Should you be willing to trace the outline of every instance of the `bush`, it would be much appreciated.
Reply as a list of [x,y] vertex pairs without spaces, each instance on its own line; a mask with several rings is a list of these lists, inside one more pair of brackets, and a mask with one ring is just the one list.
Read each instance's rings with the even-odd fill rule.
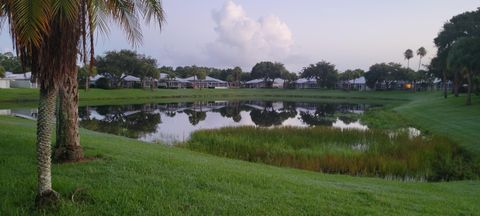
[[103,77],[101,78],[99,78],[95,83],[96,88],[105,89],[111,89],[111,85],[109,80],[107,78]]

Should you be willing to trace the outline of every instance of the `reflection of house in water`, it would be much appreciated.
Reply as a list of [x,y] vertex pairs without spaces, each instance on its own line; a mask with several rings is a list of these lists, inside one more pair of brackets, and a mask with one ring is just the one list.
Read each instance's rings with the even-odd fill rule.
[[0,111],[0,115],[8,115],[20,117],[24,118],[29,119],[35,120],[37,118],[38,114],[38,113],[37,109],[21,108],[19,109],[1,109]]

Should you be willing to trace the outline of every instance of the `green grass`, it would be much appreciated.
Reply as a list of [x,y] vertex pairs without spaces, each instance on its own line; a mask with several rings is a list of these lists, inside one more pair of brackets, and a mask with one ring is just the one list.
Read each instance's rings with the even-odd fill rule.
[[268,128],[248,127],[226,128],[207,130],[201,130],[193,133],[190,140],[180,145],[189,149],[225,157],[280,166],[297,168],[328,173],[336,173],[354,175],[435,181],[467,179],[477,179],[480,175],[480,168],[479,161],[474,158],[446,137],[432,136],[424,136],[412,137],[407,130],[394,130],[372,129],[366,131],[356,130],[344,130],[328,127],[300,128],[286,127]]
[[[89,131],[81,129],[82,143],[87,155],[101,157],[97,160],[76,164],[53,165],[53,187],[62,194],[62,202],[57,209],[42,213],[60,215],[147,215],[170,214],[236,214],[289,215],[308,214],[337,215],[475,215],[480,211],[480,181],[468,181],[441,183],[400,182],[375,178],[329,175],[293,169],[282,168],[221,158],[177,148],[172,148],[144,143],[126,138]],[[0,118],[0,215],[23,215],[41,213],[33,211],[33,201],[35,193],[35,122],[4,116]],[[81,189],[73,203],[70,196],[77,188]]]
[[[472,215],[480,213],[480,181],[466,181],[442,183],[399,182],[373,178],[325,174],[226,159],[181,149],[143,143],[135,140],[81,129],[81,139],[87,156],[101,156],[100,160],[77,164],[53,165],[53,187],[63,195],[63,202],[56,211],[48,211],[47,214],[64,215],[102,215],[189,214],[283,214],[364,215]],[[92,90],[86,93],[80,92],[81,104],[86,105],[145,103],[165,101],[243,98],[264,98],[295,101],[340,100],[374,102],[388,105],[378,115],[372,114],[371,119],[387,117],[391,120],[375,122],[378,127],[388,126],[390,121],[400,125],[414,126],[429,134],[447,136],[472,152],[480,155],[480,97],[474,97],[474,106],[468,107],[463,105],[463,97],[444,100],[439,93],[379,92],[353,92],[306,90],[257,90],[253,89],[213,90],[160,90],[154,92],[128,89],[124,90]],[[0,215],[20,215],[33,214],[33,201],[35,193],[35,126],[33,122],[9,117],[0,117]],[[0,108],[35,106],[39,91],[30,89],[0,89]],[[75,203],[70,200],[70,195],[78,188],[83,188],[77,197],[83,198]]]

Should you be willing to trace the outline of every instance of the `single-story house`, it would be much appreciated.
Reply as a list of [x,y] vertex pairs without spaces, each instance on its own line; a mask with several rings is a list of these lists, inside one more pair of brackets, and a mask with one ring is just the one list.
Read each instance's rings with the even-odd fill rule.
[[36,82],[32,82],[32,76],[31,72],[24,73],[20,74],[15,74],[11,72],[6,72],[5,75],[5,79],[9,79],[10,81],[10,87],[13,88],[37,88],[38,86]]
[[128,75],[124,77],[122,81],[122,87],[127,88],[137,88],[142,87],[142,82],[140,78],[134,76]]
[[310,79],[302,78],[295,81],[295,88],[300,89],[305,89],[318,88],[318,85],[316,80],[314,79]]
[[184,79],[175,77],[172,77],[167,74],[163,73],[160,73],[160,78],[157,82],[158,87],[163,88],[185,88],[190,87],[192,86],[190,82]]
[[[264,88],[268,87],[266,84],[264,79],[255,79],[253,80],[252,80],[245,82],[244,87],[247,88]],[[273,88],[284,88],[285,80],[284,80],[280,78],[276,78],[278,79],[274,79],[272,85]]]
[[346,90],[367,90],[368,88],[366,84],[366,80],[364,76],[358,78],[346,81],[341,81],[337,84],[337,88],[343,89]]
[[185,79],[185,80],[191,83],[194,89],[195,88],[228,88],[228,82],[218,79],[212,77],[206,76],[205,79],[198,79],[198,77],[196,76],[192,76]]

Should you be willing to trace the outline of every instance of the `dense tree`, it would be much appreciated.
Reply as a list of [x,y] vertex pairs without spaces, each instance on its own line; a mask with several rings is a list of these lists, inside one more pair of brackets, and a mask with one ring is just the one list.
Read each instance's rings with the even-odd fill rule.
[[400,64],[394,63],[382,63],[380,64],[376,64],[371,66],[368,72],[365,73],[366,83],[368,87],[373,89],[377,89],[378,85],[384,83],[386,89],[391,89],[395,83],[395,82],[400,81],[410,81],[414,79],[414,73],[411,69],[403,68]]
[[147,80],[151,80],[159,77],[159,72],[157,68],[156,60],[152,58],[144,56],[139,54],[134,51],[128,50],[122,50],[120,51],[108,51],[105,56],[99,56],[96,58],[96,62],[98,73],[104,76],[111,81],[112,86],[116,88],[120,87],[123,80],[129,75],[139,77],[142,81]]
[[424,47],[420,47],[417,51],[417,55],[419,56],[419,63],[418,70],[422,69],[421,68],[421,65],[422,59],[426,56],[427,52],[427,51]]
[[336,69],[335,70],[335,65],[325,61],[322,61],[315,64],[311,64],[310,66],[304,68],[301,74],[301,77],[304,78],[310,79],[314,79],[318,82],[317,83],[320,88],[334,88],[336,84],[338,77],[338,73]]
[[7,53],[0,53],[0,66],[1,66],[7,71],[14,73],[22,73],[23,71],[21,63],[18,57],[14,55],[14,54],[10,52],[5,52]]
[[404,53],[404,56],[407,61],[407,68],[410,68],[409,63],[411,58],[413,58],[413,54],[414,55],[412,50],[411,49],[407,49]]
[[255,79],[263,79],[266,84],[267,87],[272,87],[272,85],[275,79],[280,78],[282,73],[287,70],[285,69],[284,65],[280,63],[266,62],[258,62],[252,69],[251,73],[251,77]]
[[474,25],[474,23],[480,23],[480,8],[475,11],[467,12],[457,15],[453,17],[447,22],[443,26],[442,30],[438,34],[434,41],[438,49],[437,56],[437,61],[441,61],[435,65],[443,67],[444,78],[451,76],[453,77],[453,87],[454,95],[457,96],[459,95],[459,90],[461,83],[461,71],[452,68],[448,69],[447,66],[447,57],[452,46],[458,40],[462,38],[469,37],[480,37],[480,25]]
[[466,100],[466,105],[471,105],[471,96],[473,89],[473,82],[474,78],[480,70],[480,38],[473,37],[459,39],[455,44],[453,44],[448,56],[447,63],[449,69],[453,69],[460,72],[466,78],[468,85],[467,95]]

